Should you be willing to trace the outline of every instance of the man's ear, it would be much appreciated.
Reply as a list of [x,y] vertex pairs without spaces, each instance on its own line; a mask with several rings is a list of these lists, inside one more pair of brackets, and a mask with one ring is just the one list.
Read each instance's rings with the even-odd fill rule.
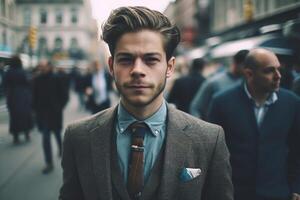
[[113,69],[113,58],[111,55],[108,59],[109,73],[110,71],[111,76],[115,75],[114,74]]
[[244,68],[246,69],[243,69],[243,73],[244,77],[248,80],[253,78],[253,70],[248,68]]
[[166,76],[167,78],[171,77],[172,73],[173,74],[175,66],[175,57],[171,57],[167,63],[167,69]]

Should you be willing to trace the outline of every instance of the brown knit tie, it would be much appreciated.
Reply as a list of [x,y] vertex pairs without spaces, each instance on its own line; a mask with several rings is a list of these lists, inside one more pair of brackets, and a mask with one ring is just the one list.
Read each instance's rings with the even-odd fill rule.
[[128,188],[128,192],[130,196],[133,200],[137,200],[141,197],[141,193],[143,189],[144,181],[144,144],[143,144],[145,132],[146,132],[148,128],[146,124],[143,122],[135,122],[129,126],[129,129],[131,133],[131,151],[129,167],[128,180],[127,186]]

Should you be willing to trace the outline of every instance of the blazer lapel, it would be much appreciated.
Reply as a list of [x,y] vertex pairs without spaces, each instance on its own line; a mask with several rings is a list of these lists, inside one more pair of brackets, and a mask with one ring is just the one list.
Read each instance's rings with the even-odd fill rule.
[[113,126],[115,113],[116,108],[111,108],[101,115],[98,116],[96,120],[97,122],[96,126],[90,129],[91,135],[91,150],[93,165],[94,172],[96,180],[97,186],[101,199],[105,199],[109,200],[112,199],[112,195],[111,174],[110,160],[111,154],[111,139],[112,141],[111,135],[113,130]]
[[185,158],[189,151],[192,142],[190,138],[185,134],[185,131],[188,127],[188,123],[186,123],[184,118],[180,117],[175,113],[175,109],[168,107],[168,112],[167,133],[165,151],[164,161],[163,166],[162,177],[160,189],[159,188],[160,194],[159,199],[172,199],[178,187],[179,181],[179,176],[181,171],[184,167]]

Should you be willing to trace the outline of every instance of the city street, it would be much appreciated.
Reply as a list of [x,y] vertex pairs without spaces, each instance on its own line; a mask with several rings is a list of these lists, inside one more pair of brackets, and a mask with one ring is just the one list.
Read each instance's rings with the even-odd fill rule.
[[[21,141],[19,145],[13,145],[11,136],[8,132],[8,115],[4,105],[3,107],[3,101],[1,101],[0,118],[0,161],[1,159],[0,168],[0,200],[58,200],[58,194],[62,181],[62,172],[60,164],[60,160],[57,155],[57,150],[55,141],[53,136],[52,139],[53,154],[55,158],[54,170],[51,174],[44,175],[41,171],[44,165],[43,153],[41,143],[41,136],[37,129],[34,129],[31,134],[31,142],[26,142],[23,135],[20,137]],[[90,115],[83,111],[79,111],[76,95],[71,93],[69,104],[67,106],[64,113],[64,123],[65,127],[69,123],[77,119]]]

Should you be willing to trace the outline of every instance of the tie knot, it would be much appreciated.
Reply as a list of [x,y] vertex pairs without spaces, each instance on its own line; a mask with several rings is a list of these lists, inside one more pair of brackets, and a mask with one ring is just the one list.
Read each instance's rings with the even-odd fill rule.
[[145,132],[147,131],[148,127],[146,123],[145,122],[135,121],[137,122],[133,122],[129,127],[129,129],[133,135],[133,136],[138,137],[144,138]]

